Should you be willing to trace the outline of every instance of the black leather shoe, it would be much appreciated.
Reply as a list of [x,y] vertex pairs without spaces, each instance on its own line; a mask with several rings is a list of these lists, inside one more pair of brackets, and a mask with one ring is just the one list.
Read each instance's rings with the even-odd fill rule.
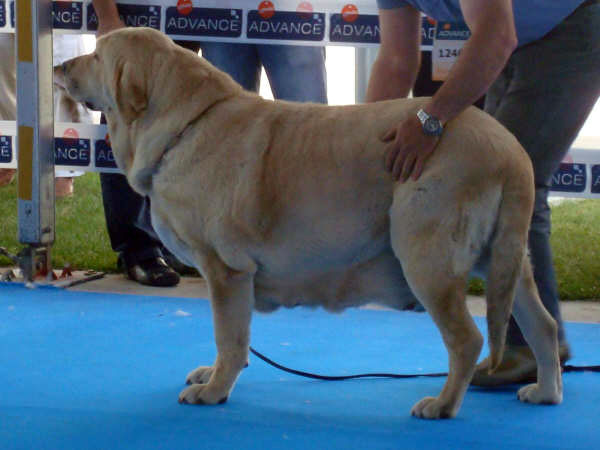
[[172,269],[165,261],[162,257],[154,257],[140,261],[137,261],[129,265],[126,264],[126,259],[119,255],[118,266],[124,270],[128,278],[145,285],[160,287],[169,287],[177,285],[180,280],[179,274]]
[[172,253],[168,249],[164,248],[160,251],[162,251],[165,262],[179,274],[182,275],[186,275],[199,276],[198,271],[194,267],[188,266],[184,264]]

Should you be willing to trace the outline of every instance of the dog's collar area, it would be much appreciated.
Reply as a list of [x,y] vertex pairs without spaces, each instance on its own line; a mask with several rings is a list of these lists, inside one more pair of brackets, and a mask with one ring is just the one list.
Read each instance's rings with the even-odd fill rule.
[[[157,163],[151,172],[151,176],[156,175],[159,171],[162,164],[164,160],[165,155],[178,145],[179,142],[190,129],[194,125],[203,117],[206,113],[217,105],[222,103],[236,96],[235,94],[223,98],[216,101],[210,105],[196,116],[196,117],[190,120],[187,124],[177,135],[173,136],[158,159]],[[152,182],[150,179],[150,191],[152,187]]]
[[188,124],[185,128],[171,139],[159,157],[155,165],[149,169],[142,169],[136,176],[137,181],[149,194],[153,189],[153,177],[159,172],[164,160],[166,154],[176,147],[179,142],[185,134],[195,122],[195,120]]
[[153,178],[159,171],[164,161],[165,155],[175,147],[176,147],[179,142],[194,122],[192,121],[180,132],[177,135],[173,136],[165,148],[159,156],[156,162],[152,167],[140,169],[135,175],[135,184],[144,192],[148,195],[153,191]]
[[158,164],[160,164],[162,161],[165,155],[177,145],[184,135],[195,121],[190,123],[183,129],[183,130],[176,135],[172,137],[170,141],[165,148],[165,149],[162,154]]
[[176,147],[181,140],[184,136],[190,129],[194,125],[199,121],[202,115],[202,114],[197,117],[188,123],[179,133],[172,137],[168,144],[166,146],[157,163],[156,168],[156,172],[158,172],[158,168],[162,163],[166,154]]

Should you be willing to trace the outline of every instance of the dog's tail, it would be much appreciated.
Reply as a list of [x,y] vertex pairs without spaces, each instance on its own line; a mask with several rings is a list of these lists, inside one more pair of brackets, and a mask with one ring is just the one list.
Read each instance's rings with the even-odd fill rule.
[[488,341],[490,349],[490,360],[489,371],[493,372],[498,366],[502,360],[506,335],[517,283],[520,277],[527,247],[528,232],[533,208],[534,196],[534,190],[533,171],[530,162],[523,151],[524,158],[514,162],[512,168],[504,173],[510,174],[505,181],[494,234],[491,247],[491,256],[487,276],[486,296],[487,308]]

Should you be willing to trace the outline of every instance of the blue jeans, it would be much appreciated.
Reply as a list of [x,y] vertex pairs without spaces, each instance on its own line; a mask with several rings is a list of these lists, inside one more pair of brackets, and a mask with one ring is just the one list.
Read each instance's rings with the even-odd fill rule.
[[227,73],[247,90],[258,92],[260,85],[261,64],[265,68],[273,93],[274,98],[291,101],[327,103],[325,59],[325,51],[323,47],[259,44],[244,44],[209,42],[202,42],[201,47],[203,57],[221,70]]
[[[543,38],[516,50],[510,58],[506,67],[487,93],[485,109],[515,135],[530,156],[533,164],[535,180],[535,203],[529,236],[529,248],[534,271],[534,276],[543,304],[559,324],[559,339],[561,343],[566,343],[559,306],[559,302],[550,244],[551,219],[547,199],[552,177],[580,130],[600,94],[600,3],[586,2]],[[511,345],[524,345],[525,341],[515,321],[511,318],[507,340]]]

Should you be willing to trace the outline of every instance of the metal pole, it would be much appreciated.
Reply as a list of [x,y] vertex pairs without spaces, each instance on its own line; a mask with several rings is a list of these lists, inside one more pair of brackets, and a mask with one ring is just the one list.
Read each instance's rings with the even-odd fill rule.
[[25,278],[31,281],[37,272],[50,269],[50,248],[55,238],[54,152],[53,135],[52,26],[52,0],[16,0],[17,89],[17,137],[18,159],[18,201],[19,241],[28,247],[21,253],[22,267]]

